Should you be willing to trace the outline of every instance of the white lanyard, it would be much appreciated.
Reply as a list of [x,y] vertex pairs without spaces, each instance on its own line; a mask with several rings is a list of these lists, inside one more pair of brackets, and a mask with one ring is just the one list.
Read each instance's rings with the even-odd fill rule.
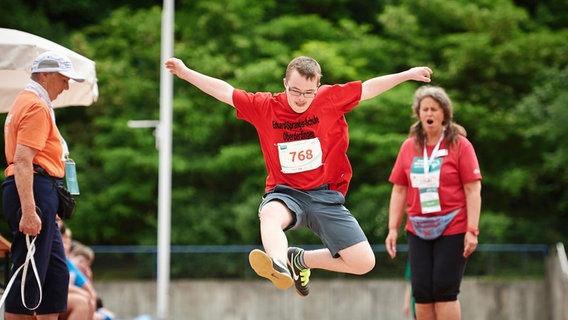
[[438,152],[438,150],[444,137],[444,129],[432,153],[430,158],[428,158],[426,144],[427,141],[425,141],[424,146],[423,153],[424,169],[424,173],[427,178],[429,175],[429,170],[430,164],[436,156]]
[[[33,92],[42,100],[44,101],[49,108],[54,124],[56,124],[55,115],[52,105],[51,101],[47,92],[43,86],[31,79],[30,81],[24,90]],[[61,159],[64,161],[69,155],[69,150],[66,141],[59,132],[62,146],[62,155]]]

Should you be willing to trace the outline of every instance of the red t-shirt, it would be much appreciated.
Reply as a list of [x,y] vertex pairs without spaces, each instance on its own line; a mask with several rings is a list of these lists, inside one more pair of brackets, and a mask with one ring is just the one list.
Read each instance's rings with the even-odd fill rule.
[[[328,183],[330,188],[346,195],[352,175],[352,169],[346,154],[349,141],[347,124],[344,114],[352,110],[360,101],[362,90],[362,85],[360,81],[339,85],[324,85],[320,87],[310,107],[303,113],[297,113],[289,106],[285,93],[272,94],[264,92],[258,93],[251,93],[241,90],[234,90],[233,97],[233,103],[237,111],[237,118],[242,119],[252,124],[257,130],[267,170],[266,191],[272,190],[276,184],[282,184],[301,190],[310,190]],[[321,145],[323,165],[312,170],[294,173],[283,173],[277,143],[305,140],[318,138]]]
[[[442,161],[438,193],[440,200],[441,212],[422,214],[419,189],[412,187],[410,176],[411,165],[415,157],[423,158],[423,149],[418,150],[414,138],[408,138],[402,145],[389,179],[391,183],[408,187],[407,196],[407,214],[413,216],[441,216],[461,208],[443,234],[448,235],[463,233],[467,226],[467,213],[465,192],[462,185],[482,178],[477,158],[473,146],[467,138],[459,136],[457,145],[446,147],[446,138],[442,141],[439,149],[448,151],[446,156],[442,156]],[[405,230],[415,233],[412,226],[407,218]],[[435,146],[427,146],[427,153],[429,158]]]
[[5,152],[6,160],[9,165],[5,170],[5,176],[8,177],[14,175],[14,169],[13,160],[17,143],[38,150],[36,155],[33,160],[33,164],[38,164],[54,177],[63,177],[65,173],[65,168],[62,159],[62,144],[59,132],[50,113],[49,107],[34,93],[29,91],[22,91],[17,97],[12,106],[6,118],[4,127],[5,147]]

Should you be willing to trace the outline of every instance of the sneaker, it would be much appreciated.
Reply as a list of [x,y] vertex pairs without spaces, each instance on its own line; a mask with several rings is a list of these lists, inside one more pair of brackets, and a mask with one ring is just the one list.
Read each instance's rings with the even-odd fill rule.
[[311,272],[309,268],[302,269],[297,266],[295,259],[300,253],[304,251],[303,249],[294,247],[288,248],[288,263],[292,272],[294,282],[296,291],[300,296],[304,297],[309,294],[309,279]]
[[249,257],[249,261],[251,266],[256,273],[260,276],[270,280],[278,289],[287,289],[292,286],[294,282],[287,267],[280,265],[278,261],[271,258],[264,252],[257,249],[255,249],[250,252]]

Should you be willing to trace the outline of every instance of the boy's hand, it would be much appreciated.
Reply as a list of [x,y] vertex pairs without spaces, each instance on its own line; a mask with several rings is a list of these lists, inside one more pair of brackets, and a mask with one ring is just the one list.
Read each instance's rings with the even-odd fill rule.
[[428,83],[432,81],[430,78],[432,73],[433,73],[431,69],[428,67],[415,67],[410,69],[406,72],[408,73],[411,80],[420,81]]
[[177,58],[171,58],[167,60],[166,59],[165,65],[166,69],[167,69],[173,74],[179,77],[181,71],[187,68],[183,62],[183,61]]

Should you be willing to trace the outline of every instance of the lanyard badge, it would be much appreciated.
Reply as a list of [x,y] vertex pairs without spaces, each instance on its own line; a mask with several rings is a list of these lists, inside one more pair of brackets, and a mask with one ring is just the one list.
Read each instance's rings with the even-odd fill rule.
[[417,157],[414,158],[411,168],[411,175],[410,173],[412,187],[419,189],[420,201],[421,202],[422,214],[426,214],[441,211],[440,199],[438,190],[439,186],[442,161],[444,161],[437,156],[442,156],[442,150],[439,150],[442,141],[444,137],[443,131],[430,157],[428,157],[427,152],[426,145],[424,145],[423,154],[423,158]]
[[69,192],[73,195],[78,195],[80,194],[76,172],[76,168],[75,163],[72,159],[68,158],[64,159],[65,165],[65,171],[66,185]]

